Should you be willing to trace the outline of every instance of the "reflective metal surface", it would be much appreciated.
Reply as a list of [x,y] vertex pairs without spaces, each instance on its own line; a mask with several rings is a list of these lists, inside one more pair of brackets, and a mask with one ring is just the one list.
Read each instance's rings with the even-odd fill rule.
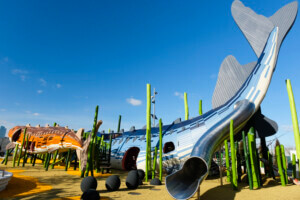
[[166,177],[166,186],[168,191],[171,196],[177,199],[187,199],[193,196],[196,191],[201,183],[207,176],[211,161],[212,155],[215,151],[220,145],[229,135],[229,127],[231,118],[234,122],[234,132],[238,132],[238,130],[242,128],[252,115],[255,110],[255,105],[247,100],[243,100],[236,103],[232,112],[222,119],[212,127],[203,134],[194,146],[191,156],[184,164],[182,168],[178,171]]

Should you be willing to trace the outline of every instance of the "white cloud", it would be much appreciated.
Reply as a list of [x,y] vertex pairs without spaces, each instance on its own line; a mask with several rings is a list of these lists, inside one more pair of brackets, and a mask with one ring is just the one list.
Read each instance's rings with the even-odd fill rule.
[[[280,127],[279,125],[279,129],[282,131],[287,132],[293,132],[293,125],[282,125]],[[299,126],[300,128],[300,123]]]
[[56,86],[57,88],[61,88],[63,86],[61,84],[57,83]]
[[0,109],[1,112],[5,112],[7,110],[3,108]]
[[16,75],[19,74],[28,74],[28,71],[19,69],[13,69],[12,72],[12,74]]
[[32,112],[28,110],[24,112],[26,113],[26,114],[35,116],[39,116],[41,114],[36,112],[34,113],[32,113]]
[[19,69],[13,69],[12,72],[13,75],[15,75],[19,76],[22,81],[26,81],[24,80],[28,77],[26,76],[28,73],[28,71]]
[[174,95],[182,99],[184,99],[184,94],[179,92],[175,92]]
[[37,90],[38,95],[39,94],[43,93],[43,90]]
[[132,98],[128,98],[126,99],[127,103],[128,103],[134,106],[138,106],[142,104],[142,101],[137,99],[135,99],[131,97]]
[[40,78],[39,81],[40,82],[42,86],[46,86],[47,84],[48,83],[44,80],[46,79]]

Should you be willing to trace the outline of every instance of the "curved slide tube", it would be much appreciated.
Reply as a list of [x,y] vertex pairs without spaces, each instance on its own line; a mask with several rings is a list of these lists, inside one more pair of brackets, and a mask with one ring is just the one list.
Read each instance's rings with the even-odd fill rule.
[[224,139],[228,137],[230,120],[233,119],[236,130],[242,127],[244,122],[248,120],[254,112],[255,108],[254,104],[247,100],[243,100],[236,103],[235,109],[232,112],[213,127],[208,130],[196,143],[190,157],[184,164],[182,168],[177,172],[166,177],[166,186],[168,191],[174,198],[179,199],[187,199],[193,196],[196,191],[203,180],[207,177],[211,161],[212,155],[224,140]]

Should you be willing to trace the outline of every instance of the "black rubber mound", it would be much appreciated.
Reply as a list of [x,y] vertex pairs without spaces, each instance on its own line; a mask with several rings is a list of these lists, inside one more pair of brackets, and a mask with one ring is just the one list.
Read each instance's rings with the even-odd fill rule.
[[128,175],[126,179],[126,185],[128,189],[136,189],[138,187],[139,183],[139,178],[137,170],[131,170],[128,174]]
[[100,200],[100,196],[99,192],[98,192],[94,189],[90,189],[88,190],[82,194],[81,198],[79,199],[84,200]]
[[162,185],[161,181],[157,178],[155,178],[150,181],[150,185]]
[[140,169],[136,170],[138,171],[138,175],[140,180],[143,180],[145,178],[145,174],[144,170]]
[[81,184],[81,188],[82,192],[85,192],[89,190],[89,189],[93,189],[96,190],[97,186],[97,181],[94,177],[90,176],[87,176],[89,177],[85,177],[82,181]]
[[108,191],[115,191],[119,189],[121,182],[119,176],[115,175],[111,175],[113,176],[109,176],[106,180],[106,181],[105,185]]
[[139,185],[143,185],[143,180],[139,179]]

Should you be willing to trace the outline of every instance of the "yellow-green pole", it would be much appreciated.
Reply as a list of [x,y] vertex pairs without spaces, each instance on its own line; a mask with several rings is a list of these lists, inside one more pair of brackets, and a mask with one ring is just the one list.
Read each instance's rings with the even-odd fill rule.
[[189,118],[188,101],[187,103],[187,94],[188,93],[184,92],[184,98],[185,112],[185,120],[188,120]]
[[255,129],[251,128],[248,133],[248,145],[250,158],[252,173],[253,187],[255,188],[259,188],[259,184],[258,169],[258,165],[256,161],[257,158],[255,156],[256,149],[255,142],[254,130]]
[[147,84],[147,100],[146,117],[146,155],[145,172],[145,180],[147,183],[148,179],[148,171],[151,171],[151,85],[149,84]]
[[248,175],[249,189],[252,190],[253,190],[253,186],[252,175],[251,168],[249,162],[249,154],[247,146],[247,141],[245,136],[245,132],[243,130],[242,134],[243,140],[244,156],[246,165],[247,177]]
[[224,141],[225,151],[226,164],[227,174],[227,182],[231,182],[231,178],[230,165],[229,156],[228,141],[226,140]]
[[18,150],[18,144],[16,144],[13,156],[13,167],[15,167],[16,157]]
[[199,114],[201,117],[202,113],[202,100],[200,100],[199,103]]
[[25,144],[24,145],[25,141],[26,138],[25,137],[27,128],[25,128],[23,134],[23,138],[22,143],[20,148],[20,152],[17,164],[17,166],[19,166],[22,155],[22,151],[23,147]]
[[234,139],[233,122],[233,120],[231,120],[230,123],[230,140],[231,156],[231,160],[232,168],[231,166],[232,172],[232,185],[234,190],[236,190],[238,185],[237,182],[237,175],[236,158],[236,153]]
[[293,173],[292,174],[293,178],[296,178],[296,158],[295,154],[292,154],[292,164],[293,168],[292,166],[293,170]]
[[284,174],[282,167],[282,162],[280,156],[280,146],[276,146],[276,151],[277,163],[280,176],[282,186],[285,186],[286,185],[285,181]]
[[[95,148],[93,141],[94,143],[97,132],[96,134],[96,127],[97,123],[98,113],[99,106],[97,105],[95,110],[95,114],[94,119],[93,128],[90,134],[92,134],[91,141],[91,142],[88,149],[88,157],[86,167],[85,177],[89,175],[89,171],[91,172],[91,176],[94,176],[93,172],[94,168],[93,166],[94,158],[94,153],[95,151],[94,146]],[[82,170],[81,177],[85,176],[84,175],[84,172]]]
[[27,148],[29,140],[28,133],[26,136],[25,148],[24,152],[23,163],[22,167],[26,166],[25,165],[26,160],[27,156]]
[[288,78],[286,81],[287,91],[288,93],[290,106],[292,119],[294,133],[294,137],[295,141],[296,149],[297,158],[300,159],[300,141],[299,128],[296,109],[294,98],[294,97],[290,80]]
[[285,183],[287,184],[288,182],[287,167],[285,152],[284,145],[280,145],[281,151],[282,164],[284,172]]
[[[58,150],[56,150],[54,154],[53,161],[52,165],[51,166],[52,169],[54,169],[55,161],[56,163],[56,158],[58,154]],[[79,169],[80,169],[80,168],[79,167]]]
[[159,180],[162,181],[162,169],[163,171],[162,166],[162,152],[163,154],[162,150],[163,152],[162,147],[162,119],[160,119],[159,122],[159,160],[160,158],[159,163]]

